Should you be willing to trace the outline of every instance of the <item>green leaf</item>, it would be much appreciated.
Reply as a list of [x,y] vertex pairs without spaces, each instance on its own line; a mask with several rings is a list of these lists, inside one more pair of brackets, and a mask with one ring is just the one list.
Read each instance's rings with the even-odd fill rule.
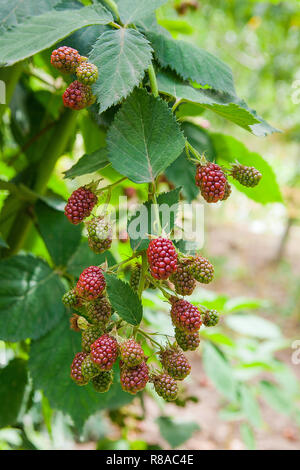
[[250,426],[245,423],[242,423],[240,426],[240,430],[241,436],[248,450],[255,450],[256,446],[255,437],[253,431]]
[[147,17],[154,11],[159,7],[167,2],[167,0],[137,0],[139,1],[133,0],[117,0],[118,8],[121,19],[124,24],[128,24],[137,22],[137,21]]
[[155,420],[159,428],[160,433],[163,438],[167,441],[172,448],[178,447],[183,444],[189,439],[190,439],[195,432],[200,430],[200,426],[196,422],[190,421],[190,422],[179,420],[174,420],[173,418],[165,416],[161,416]]
[[70,34],[74,31],[86,26],[97,24],[106,24],[112,21],[112,15],[103,7],[99,5],[94,7],[88,6],[79,10],[78,9],[66,11],[50,11],[38,16],[33,17],[21,24],[16,26],[13,30],[5,32],[0,39],[0,64],[7,65],[11,65],[35,54],[49,47]]
[[180,154],[185,144],[185,140],[173,115],[167,104],[159,98],[154,97],[142,89],[136,89],[119,110],[108,132],[107,140],[108,150],[108,157],[114,168],[120,173],[136,183],[154,182],[157,175],[163,172]]
[[39,15],[48,11],[52,9],[56,4],[60,3],[61,0],[39,0],[38,2],[35,0],[11,0],[9,1],[5,0],[0,0],[0,30],[4,31],[5,30],[13,27],[25,21],[27,18]]
[[251,389],[247,386],[241,384],[239,391],[240,393],[240,397],[241,407],[246,417],[251,424],[255,428],[260,428],[262,424],[262,419],[259,404],[254,395]]
[[236,314],[234,315],[230,315],[225,317],[225,321],[227,326],[240,334],[248,336],[255,337],[261,339],[276,339],[282,337],[280,329],[276,324],[269,321],[261,317],[254,315],[240,315]]
[[264,399],[268,404],[270,406],[277,411],[283,414],[290,415],[293,408],[293,404],[288,394],[281,389],[276,385],[268,381],[264,380],[260,382],[260,390],[261,394]]
[[[151,201],[147,201],[146,203],[142,204],[128,222],[127,231],[130,238],[130,244],[133,251],[143,250],[147,249],[149,242],[148,234],[157,234],[157,227],[155,223],[154,211],[153,210],[153,205]],[[170,233],[174,227],[178,206],[181,188],[180,187],[169,192],[159,194],[157,201],[161,225],[163,226],[166,233]]]
[[100,148],[100,149],[90,154],[86,154],[78,160],[76,164],[71,167],[70,169],[65,172],[64,178],[69,178],[73,179],[73,178],[98,171],[105,167],[110,163],[107,159],[107,150],[104,148]]
[[208,86],[218,91],[235,95],[235,90],[232,73],[230,67],[219,59],[205,50],[197,47],[190,43],[175,40],[160,34],[154,33],[145,33],[154,48],[156,58],[162,67],[169,67],[185,80],[191,80],[203,86]]
[[6,242],[1,236],[0,234],[0,248],[9,248],[9,247]]
[[105,262],[110,266],[116,264],[116,260],[110,251],[107,251],[99,255],[94,253],[89,247],[87,242],[85,242],[80,244],[80,245],[73,255],[69,260],[67,267],[67,271],[76,278],[79,278],[80,274],[86,267],[94,265],[99,265]]
[[81,350],[80,335],[70,329],[68,318],[65,316],[61,321],[58,326],[45,336],[32,344],[30,353],[29,368],[33,381],[35,389],[42,389],[47,397],[52,408],[59,410],[70,415],[73,420],[76,427],[80,429],[89,416],[99,410],[104,409],[115,409],[128,403],[133,399],[130,395],[122,391],[120,387],[118,373],[115,374],[115,381],[108,393],[100,394],[94,391],[91,385],[83,386],[76,385],[70,378],[70,366],[76,353]]
[[31,255],[20,255],[0,262],[0,338],[7,341],[19,341],[28,338],[36,339],[43,335],[56,325],[63,315],[64,309],[61,298],[65,290],[57,274],[43,261]]
[[81,227],[72,225],[63,212],[53,209],[40,200],[37,204],[35,209],[37,217],[38,228],[52,259],[56,266],[65,266],[80,244],[81,236]]
[[140,33],[133,29],[120,28],[120,29],[107,31],[102,34],[94,45],[89,58],[91,62],[98,66],[100,73],[99,79],[93,87],[93,91],[100,105],[100,112],[104,111],[124,98],[139,84],[144,75],[144,71],[148,68],[151,63],[152,57],[152,49],[146,38]]
[[116,277],[115,275],[105,274],[105,276],[107,287],[106,287],[108,296],[111,304],[113,308],[123,320],[132,325],[137,326],[141,322],[143,314],[143,308],[140,300],[136,292],[134,292],[128,284],[121,280]]
[[235,401],[237,396],[237,383],[234,377],[232,369],[229,364],[225,359],[220,350],[211,343],[207,341],[204,343],[203,356],[203,363],[206,375],[209,377],[216,387],[218,391],[231,401]]
[[231,180],[238,190],[246,194],[246,196],[255,201],[264,204],[283,201],[279,186],[272,168],[262,156],[257,153],[249,151],[243,144],[233,137],[227,135],[211,133],[211,135],[216,153],[218,163],[223,164],[233,163],[237,160],[242,164],[248,166],[253,166],[259,170],[263,175],[261,180],[257,186],[253,188],[247,188],[232,178]]
[[13,359],[8,365],[0,370],[0,428],[15,425],[22,404],[27,378],[26,361],[19,359]]

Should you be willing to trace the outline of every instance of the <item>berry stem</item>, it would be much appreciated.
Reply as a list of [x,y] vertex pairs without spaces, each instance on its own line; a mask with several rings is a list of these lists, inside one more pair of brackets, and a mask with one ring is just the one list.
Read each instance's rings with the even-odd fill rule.
[[180,105],[182,100],[180,99],[176,99],[176,100],[172,107],[172,112],[174,113],[179,105]]
[[155,97],[157,97],[159,96],[158,87],[156,76],[152,63],[148,69],[148,73],[151,87],[152,93]]
[[140,256],[141,256],[141,252],[136,252],[130,257],[110,267],[109,266],[109,271],[116,270],[114,269],[119,269],[121,266],[134,259]]
[[117,5],[114,0],[103,0],[103,1],[107,6],[114,14],[116,18],[117,21],[120,22],[120,18],[118,9]]
[[142,329],[138,329],[137,332],[139,333],[150,341],[158,347],[159,347],[160,351],[162,349],[161,345],[157,342],[149,335],[144,331]]
[[150,280],[150,282],[162,292],[165,298],[169,300],[172,296],[172,295],[167,292],[161,285],[160,282],[155,280],[152,276],[148,275],[145,276]]
[[99,192],[104,192],[102,191],[110,190],[117,186],[121,183],[127,179],[127,177],[122,177],[122,178],[111,184],[99,189]]
[[145,250],[142,254],[142,267],[141,272],[138,289],[138,294],[139,298],[141,298],[145,283],[145,278],[148,265],[147,262],[147,256]]

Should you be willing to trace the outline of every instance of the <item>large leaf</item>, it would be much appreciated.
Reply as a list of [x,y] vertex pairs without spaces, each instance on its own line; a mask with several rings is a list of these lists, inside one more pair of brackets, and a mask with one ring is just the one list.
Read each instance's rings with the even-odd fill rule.
[[276,339],[282,337],[280,329],[276,324],[269,321],[261,317],[254,315],[239,315],[235,314],[235,315],[226,316],[225,320],[228,327],[240,334],[258,338],[263,339]]
[[139,20],[148,16],[155,10],[162,5],[168,1],[166,0],[150,0],[152,1],[146,0],[117,0],[118,8],[121,20],[125,24],[135,23]]
[[158,424],[161,436],[167,441],[172,448],[175,448],[185,443],[189,439],[190,439],[195,432],[200,430],[199,425],[195,422],[192,421],[190,422],[179,420],[175,420],[166,416],[162,416],[156,419],[156,423]]
[[104,147],[99,149],[91,154],[87,154],[80,158],[75,165],[73,165],[70,169],[65,172],[65,178],[73,178],[98,171],[102,169],[110,163],[107,159],[107,151]]
[[123,320],[132,325],[137,326],[141,322],[143,314],[143,310],[141,302],[137,294],[131,288],[129,284],[119,279],[114,275],[106,274],[105,276],[107,287],[106,287],[108,296],[111,304],[113,308]]
[[234,163],[236,160],[240,163],[247,166],[253,166],[259,170],[263,175],[261,180],[257,186],[253,188],[248,188],[242,185],[233,178],[232,181],[238,190],[246,194],[251,199],[262,204],[274,202],[283,202],[279,186],[272,168],[262,156],[255,152],[249,151],[243,144],[233,137],[221,134],[210,134],[213,141],[214,146],[218,163],[225,164]]
[[81,238],[81,228],[79,225],[75,226],[69,221],[63,212],[54,209],[40,200],[36,206],[36,211],[38,227],[41,235],[45,243],[51,257],[56,266],[65,266],[79,245]]
[[126,101],[118,112],[109,130],[107,139],[108,151],[108,157],[114,168],[120,173],[137,183],[154,182],[155,178],[169,166],[180,154],[185,144],[184,138],[176,121],[166,103],[159,98],[154,97],[142,89],[136,89]]
[[28,338],[38,338],[54,327],[63,315],[64,309],[61,298],[65,290],[57,274],[43,261],[30,255],[20,255],[0,262],[0,338],[9,341],[19,341]]
[[115,381],[108,393],[100,394],[94,391],[91,385],[83,386],[78,386],[70,379],[70,366],[75,354],[81,350],[80,338],[80,334],[70,330],[68,318],[64,317],[57,327],[44,337],[32,344],[29,363],[29,368],[33,381],[35,389],[42,389],[49,401],[52,408],[57,409],[71,416],[77,428],[81,428],[88,417],[97,411],[103,409],[110,409],[117,408],[126,404],[132,400],[131,396],[120,389],[118,374],[115,374]]
[[41,15],[33,17],[21,24],[16,26],[13,30],[5,32],[0,39],[0,64],[5,65],[11,65],[49,47],[73,32],[83,27],[96,24],[106,24],[112,21],[112,15],[103,7],[99,5],[94,7],[90,6],[80,9],[76,9],[67,11],[51,11]]
[[23,22],[28,18],[39,15],[48,11],[52,9],[56,4],[60,3],[61,0],[39,0],[38,2],[35,0],[8,0],[0,0],[0,30],[5,30],[9,28],[13,27]]
[[230,67],[216,57],[205,50],[199,48],[190,43],[182,41],[178,41],[160,34],[154,33],[145,33],[152,45],[156,56],[159,62],[162,67],[169,67],[172,69],[185,80],[191,80],[203,86],[209,86],[215,90],[230,94],[235,94],[235,90],[232,73]]
[[27,381],[26,361],[19,359],[14,359],[5,367],[0,370],[0,428],[11,426],[15,424],[20,410]]
[[78,278],[83,270],[89,266],[94,265],[99,265],[106,262],[108,266],[116,265],[116,260],[110,251],[107,251],[101,254],[97,254],[92,251],[89,247],[87,242],[85,242],[80,244],[80,245],[68,262],[67,271],[76,278]]
[[93,49],[89,57],[91,62],[98,66],[99,70],[101,71],[99,79],[93,87],[94,92],[100,105],[100,111],[102,112],[125,97],[139,84],[143,77],[145,69],[149,68],[152,58],[152,49],[149,43],[143,35],[134,29],[130,29],[120,28],[121,29],[107,31],[102,34],[94,45]]

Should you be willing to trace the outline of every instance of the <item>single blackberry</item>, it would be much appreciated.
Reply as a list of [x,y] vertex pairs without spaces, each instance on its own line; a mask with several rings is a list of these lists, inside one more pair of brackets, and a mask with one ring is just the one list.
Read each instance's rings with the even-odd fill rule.
[[71,365],[71,378],[79,385],[86,385],[89,381],[83,377],[81,367],[82,369],[82,364],[84,360],[87,356],[87,353],[83,352],[78,352],[75,356]]
[[91,105],[95,102],[95,96],[93,95],[91,87],[89,85],[85,85],[77,80],[72,82],[69,86],[65,91],[63,95],[63,100],[64,106],[70,108],[74,110],[81,110]]
[[260,181],[262,177],[262,175],[257,169],[253,167],[249,167],[239,164],[235,164],[231,166],[230,173],[231,176],[238,181],[243,185],[247,187],[255,187]]
[[62,73],[75,73],[76,69],[80,64],[80,59],[81,57],[77,50],[66,46],[62,46],[52,52],[50,61],[52,65]]
[[94,207],[97,203],[97,196],[91,191],[87,188],[83,186],[74,191],[69,198],[65,207],[65,214],[70,221],[72,223],[76,225],[80,223],[87,217],[90,215]]
[[166,349],[160,353],[160,357],[163,367],[170,376],[177,380],[181,380],[185,379],[190,372],[191,367],[187,359],[181,351],[175,346]]
[[149,369],[146,363],[143,362],[137,366],[132,368],[127,368],[120,360],[120,380],[122,389],[127,392],[131,394],[135,394],[140,391],[144,389],[149,379]]
[[137,366],[144,360],[144,352],[140,344],[138,343],[133,339],[130,339],[120,344],[120,356],[125,366],[129,368]]
[[91,346],[91,357],[94,363],[98,366],[101,371],[110,370],[117,359],[118,355],[118,344],[116,340],[108,334],[104,334],[94,342]]
[[148,247],[147,252],[148,261],[151,273],[152,276],[157,279],[167,279],[170,275],[176,271],[177,267],[177,254],[174,246],[171,240],[165,238],[159,237],[159,238],[151,240]]
[[62,301],[65,306],[69,308],[73,308],[79,311],[81,311],[82,307],[82,302],[78,296],[75,289],[73,288],[64,294],[62,298]]
[[84,379],[88,380],[88,381],[93,378],[99,374],[99,369],[95,363],[92,360],[90,356],[91,355],[87,355],[85,359],[83,361],[81,367],[81,372]]
[[91,345],[103,334],[101,327],[97,326],[89,326],[86,330],[82,331],[82,350],[89,353],[91,349]]
[[77,294],[87,300],[94,300],[101,296],[105,288],[106,284],[102,269],[96,266],[90,266],[82,272],[76,285],[76,290]]
[[97,81],[98,77],[98,70],[97,66],[91,63],[84,61],[83,60],[76,70],[76,75],[78,80],[84,84],[87,85],[91,85]]
[[174,378],[169,375],[165,373],[160,373],[162,374],[154,375],[150,378],[153,383],[156,393],[160,396],[166,401],[170,402],[176,400],[178,393],[178,387],[177,383]]
[[187,333],[184,331],[177,328],[175,328],[175,338],[177,342],[177,343],[183,351],[193,351],[197,349],[200,343],[200,337],[198,332],[192,333]]
[[190,267],[192,260],[185,258],[178,261],[177,268],[176,272],[171,275],[170,279],[173,283],[175,288],[176,293],[183,296],[191,295],[194,290],[196,286],[196,282],[190,272]]
[[93,378],[92,378],[91,382],[93,386],[94,389],[99,393],[104,393],[108,391],[113,381],[113,372],[111,369],[110,371],[106,371],[100,372],[100,374]]
[[214,268],[212,264],[206,259],[204,257],[198,256],[193,259],[193,260],[189,267],[190,274],[192,275],[195,280],[201,283],[207,284],[211,282],[213,280],[214,274]]
[[[136,292],[138,291],[142,267],[140,263],[137,262],[131,270],[130,278],[129,282],[132,289]],[[146,278],[144,285],[144,289],[146,289],[149,287],[149,283],[147,279]]]
[[199,312],[198,308],[187,301],[183,299],[178,299],[172,296],[171,301],[172,305],[171,312],[171,316],[174,326],[188,333],[192,333],[197,332],[200,328],[202,323],[200,311]]
[[86,223],[88,234],[88,242],[89,246],[95,253],[100,254],[104,252],[110,248],[112,243],[112,227],[110,223],[106,219],[102,217],[95,217]]
[[219,314],[216,310],[210,309],[212,310],[208,309],[201,314],[203,324],[207,327],[211,327],[216,325],[219,321]]
[[86,305],[86,315],[89,321],[93,324],[98,324],[102,326],[104,326],[109,320],[111,316],[111,306],[107,298],[106,297],[102,297],[95,300],[95,301],[91,302]]
[[214,203],[219,201],[223,199],[225,193],[225,189],[227,180],[225,175],[223,171],[219,165],[212,163],[208,163],[205,165],[198,165],[195,178],[196,184],[200,189],[201,194],[205,200],[209,203]]

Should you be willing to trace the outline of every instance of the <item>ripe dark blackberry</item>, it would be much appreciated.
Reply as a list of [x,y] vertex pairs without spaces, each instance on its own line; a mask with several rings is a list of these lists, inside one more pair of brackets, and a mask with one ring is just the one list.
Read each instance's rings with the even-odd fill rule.
[[83,352],[78,352],[75,356],[71,365],[71,378],[79,385],[86,385],[89,381],[83,377],[81,368],[84,360],[87,356],[87,353]]
[[262,175],[257,169],[253,167],[249,167],[239,164],[235,164],[231,166],[230,172],[231,176],[238,181],[243,185],[247,187],[255,187],[260,181],[262,177]]
[[77,294],[87,300],[92,300],[96,299],[101,296],[105,288],[106,284],[102,269],[96,266],[90,266],[82,272],[76,285],[76,290]]
[[50,61],[52,65],[62,73],[75,73],[76,69],[80,65],[80,61],[81,57],[77,50],[66,46],[62,46],[52,52]]
[[82,303],[80,299],[79,299],[75,289],[71,289],[63,295],[62,300],[63,304],[67,307],[70,308],[74,308],[79,311],[82,309]]
[[100,393],[104,393],[108,391],[113,381],[113,371],[111,370],[109,371],[104,371],[102,372],[91,380],[94,390]]
[[69,198],[65,207],[65,214],[72,224],[76,224],[74,225],[81,223],[84,219],[90,215],[94,207],[97,203],[97,196],[90,190],[83,186],[74,191]]
[[160,357],[163,367],[170,376],[177,380],[182,380],[188,376],[190,372],[191,367],[187,359],[177,346],[173,346],[165,350],[160,353]]
[[144,359],[144,352],[140,344],[138,343],[133,339],[130,339],[120,344],[120,356],[125,366],[130,368],[139,365]]
[[89,353],[91,349],[91,345],[103,334],[101,327],[94,325],[96,326],[90,326],[85,330],[82,331],[82,350]]
[[93,324],[97,324],[103,326],[108,322],[111,316],[111,306],[107,298],[105,297],[101,297],[103,298],[99,298],[94,301],[87,304],[86,309],[86,315],[89,321]]
[[187,301],[183,299],[178,299],[174,297],[170,299],[172,304],[171,312],[171,316],[174,326],[188,333],[192,333],[197,332],[200,328],[202,323],[200,311],[199,312],[198,308]]
[[84,379],[88,380],[88,381],[93,378],[99,374],[99,369],[95,363],[92,360],[90,355],[87,355],[85,359],[83,361],[81,367],[81,372]]
[[227,180],[225,175],[223,171],[219,165],[212,163],[208,163],[205,165],[198,165],[195,178],[196,184],[200,189],[201,194],[205,200],[209,203],[214,203],[219,201],[223,199],[225,193],[225,189]]
[[110,223],[106,219],[102,217],[95,217],[87,222],[86,225],[88,233],[88,242],[89,246],[95,253],[100,254],[104,252],[110,248],[112,243],[112,227]]
[[146,385],[149,380],[149,369],[146,363],[144,362],[133,368],[127,368],[120,360],[120,380],[122,389],[127,392],[131,394],[135,394],[140,391],[144,389]]
[[170,279],[173,283],[177,294],[185,296],[187,295],[191,295],[194,290],[196,286],[196,282],[190,272],[190,267],[192,260],[186,258],[178,261],[177,268],[176,272],[171,275]]
[[160,373],[162,374],[155,375],[151,377],[151,381],[153,382],[156,393],[168,402],[176,400],[178,393],[178,387],[177,383],[174,378],[169,375],[165,373]]
[[184,331],[177,328],[175,328],[175,338],[177,342],[177,343],[183,351],[192,351],[196,350],[199,346],[200,342],[200,337],[198,332],[192,333],[187,333]]
[[214,272],[214,268],[212,264],[206,259],[204,257],[198,256],[193,259],[193,261],[190,265],[189,269],[191,274],[195,280],[201,283],[207,284],[211,282],[213,280]]
[[219,313],[215,310],[206,309],[201,315],[203,324],[207,327],[215,326],[219,321]]
[[152,276],[157,279],[167,279],[170,275],[176,271],[177,267],[177,254],[174,246],[171,240],[165,238],[159,237],[159,238],[151,240],[148,247],[147,252],[148,261],[151,273]]
[[110,370],[117,359],[118,355],[118,344],[116,340],[108,334],[104,334],[94,342],[91,346],[91,357],[94,363],[98,366],[101,371]]
[[232,191],[231,185],[227,182],[225,188],[224,197],[223,195],[222,201],[223,201],[227,200],[230,196]]
[[63,100],[64,106],[70,108],[74,110],[81,110],[91,105],[95,102],[95,98],[89,85],[85,85],[77,80],[72,82],[69,86],[65,91],[63,95]]
[[83,60],[76,70],[76,75],[78,80],[84,84],[87,85],[91,85],[97,81],[98,77],[98,70],[97,66],[93,64]]

